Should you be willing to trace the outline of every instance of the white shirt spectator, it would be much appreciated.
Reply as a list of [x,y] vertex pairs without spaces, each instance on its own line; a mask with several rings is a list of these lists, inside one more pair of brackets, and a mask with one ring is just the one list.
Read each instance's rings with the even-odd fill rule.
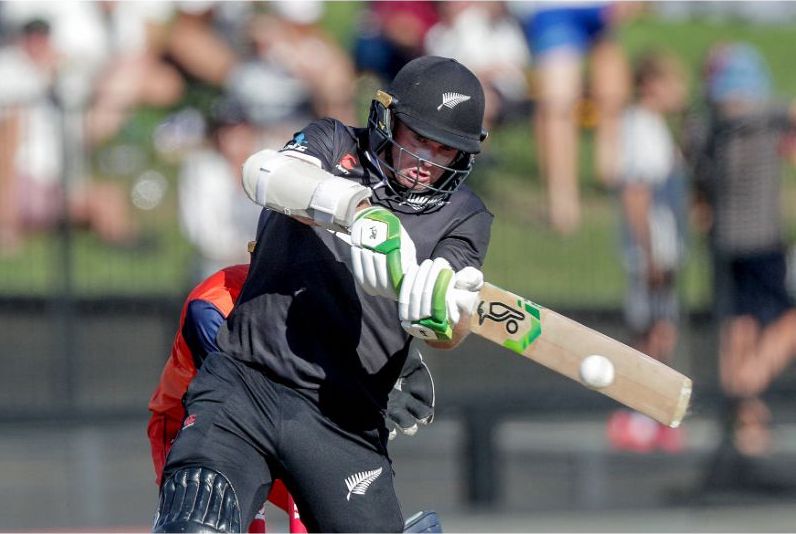
[[42,186],[47,186],[59,183],[61,179],[62,132],[60,130],[60,116],[52,101],[46,97],[51,83],[46,76],[19,47],[12,46],[0,49],[0,95],[0,119],[12,113],[19,119],[18,146],[15,153],[14,172]]
[[619,177],[622,182],[627,183],[643,182],[651,185],[661,183],[666,180],[674,168],[676,152],[674,143],[665,120],[662,116],[639,106],[634,106],[625,111],[622,120],[619,152],[620,156],[620,166]]
[[[681,186],[681,158],[665,120],[663,116],[640,106],[633,106],[626,110],[622,118],[620,138],[619,186],[641,184],[650,187],[652,198],[649,213],[649,223],[652,260],[659,268],[675,269],[683,256],[684,242],[684,225],[682,209],[685,193]],[[626,228],[625,237],[626,260],[630,270],[645,269],[644,255]]]
[[180,221],[186,237],[194,246],[201,257],[200,276],[205,278],[220,268],[239,263],[248,263],[247,243],[256,237],[257,223],[261,208],[252,202],[246,195],[240,183],[239,169],[233,169],[224,157],[212,150],[206,149],[187,157],[180,171],[179,184]]
[[431,28],[425,37],[425,47],[428,54],[454,58],[478,74],[491,73],[490,80],[502,94],[515,98],[521,98],[527,91],[525,72],[530,63],[530,55],[522,30],[514,19],[507,16],[495,16],[492,12],[496,7],[475,3],[458,11],[448,23],[438,23]]
[[37,19],[46,22],[50,28],[50,41],[58,57],[57,76],[54,80],[53,89],[65,103],[71,105],[84,103],[90,97],[92,82],[106,57],[105,35],[100,10],[95,2],[71,2],[10,0],[4,3],[3,17],[12,34],[18,32],[25,24]]
[[151,2],[139,2],[121,1],[112,3],[112,9],[108,15],[110,23],[105,26],[105,39],[110,45],[111,51],[118,53],[131,54],[140,53],[148,49],[148,28],[150,24],[159,25],[166,24],[173,16],[175,12],[175,7],[172,2],[165,1]]

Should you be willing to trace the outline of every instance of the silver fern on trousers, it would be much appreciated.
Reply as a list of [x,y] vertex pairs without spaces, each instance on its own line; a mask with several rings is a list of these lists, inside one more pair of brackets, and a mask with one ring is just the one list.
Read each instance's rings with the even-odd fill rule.
[[347,488],[349,491],[346,498],[350,500],[351,493],[360,495],[364,495],[370,485],[379,477],[382,472],[383,468],[378,468],[378,469],[357,473],[346,478],[345,481]]

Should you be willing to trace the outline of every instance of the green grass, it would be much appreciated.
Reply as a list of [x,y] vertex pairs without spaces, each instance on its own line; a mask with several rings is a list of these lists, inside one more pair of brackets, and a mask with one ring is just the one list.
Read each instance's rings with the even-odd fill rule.
[[[592,145],[590,132],[584,132],[579,156],[584,210],[582,228],[565,239],[550,232],[546,226],[544,190],[537,174],[530,125],[524,120],[493,131],[486,149],[492,164],[482,164],[471,178],[471,185],[479,191],[496,217],[485,271],[490,281],[549,306],[618,306],[622,300],[624,278],[619,261],[617,204],[612,195],[596,186],[591,170]],[[176,219],[173,173],[169,197],[163,206],[152,212],[136,212],[142,224],[156,242],[141,250],[112,249],[84,231],[74,234],[73,287],[78,294],[183,294],[190,279],[191,248],[181,236]],[[669,49],[682,57],[691,75],[692,95],[698,95],[699,63],[710,44],[719,40],[746,40],[758,46],[771,65],[777,95],[796,95],[796,70],[791,68],[790,51],[796,49],[796,26],[746,26],[739,23],[711,24],[700,22],[665,23],[645,17],[622,29],[618,35],[631,57],[650,47]],[[58,288],[59,259],[57,242],[50,236],[35,236],[16,257],[0,257],[0,294],[21,293],[45,294]],[[692,248],[681,282],[688,305],[704,306],[709,298],[709,270],[703,236],[692,235]],[[362,4],[347,2],[328,3],[323,27],[349,50]],[[126,142],[150,143],[151,128],[158,120],[151,110],[146,110],[122,132]],[[785,180],[784,206],[796,206],[796,172],[790,170]],[[788,237],[796,241],[796,214],[788,213]],[[363,117],[373,88],[363,83],[365,95],[359,100]]]
[[717,24],[701,21],[666,23],[649,18],[642,18],[622,28],[618,36],[631,57],[635,57],[640,51],[650,48],[663,48],[676,53],[685,63],[691,76],[692,93],[698,94],[701,72],[701,64],[706,52],[713,43],[725,41],[745,41],[757,47],[765,57],[771,70],[777,95],[792,98],[796,93],[796,72],[792,67],[791,51],[796,47],[796,31],[793,25],[783,25],[779,26],[767,25],[761,26],[745,24],[739,21]]
[[342,1],[326,2],[324,16],[321,24],[325,31],[347,50],[350,50],[354,40],[355,33],[363,3],[359,2]]
[[[143,238],[140,243],[125,247],[111,246],[102,242],[92,233],[86,230],[75,229],[70,232],[71,290],[74,294],[83,296],[122,295],[179,295],[188,289],[192,253],[190,245],[183,238],[175,218],[176,202],[172,195],[156,213],[147,212],[147,216],[141,216]],[[37,234],[30,237],[17,254],[0,256],[0,294],[27,295],[42,295],[62,291],[65,278],[63,242],[57,234]]]

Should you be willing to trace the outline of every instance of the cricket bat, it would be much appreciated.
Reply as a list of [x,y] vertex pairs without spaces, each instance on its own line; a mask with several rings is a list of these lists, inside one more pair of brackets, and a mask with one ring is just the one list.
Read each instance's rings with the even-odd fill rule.
[[688,377],[637,350],[553,311],[486,282],[479,293],[477,310],[471,316],[471,332],[491,341],[589,387],[580,377],[580,363],[589,355],[602,355],[614,365],[614,380],[604,387],[593,389],[670,427],[677,427],[685,416],[691,396],[692,382]]
[[[693,382],[686,376],[641,352],[575,321],[492,284],[485,283],[478,295],[476,311],[471,315],[470,331],[607,396],[672,428],[679,426],[688,409]],[[593,354],[607,358],[613,366],[614,378],[610,384],[596,389],[582,380],[580,370],[582,361]],[[345,233],[329,231],[350,245],[350,237]]]

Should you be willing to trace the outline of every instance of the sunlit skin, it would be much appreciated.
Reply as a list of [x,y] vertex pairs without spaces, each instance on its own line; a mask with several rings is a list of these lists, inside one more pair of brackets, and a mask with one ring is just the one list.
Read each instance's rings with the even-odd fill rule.
[[[415,190],[420,190],[437,182],[446,170],[431,164],[447,166],[453,161],[457,154],[458,150],[429,139],[413,131],[399,121],[396,125],[393,135],[394,143],[392,147],[392,161],[398,172],[395,178],[402,186]],[[406,153],[407,150],[425,159],[421,161]],[[405,151],[401,152],[401,146]]]

